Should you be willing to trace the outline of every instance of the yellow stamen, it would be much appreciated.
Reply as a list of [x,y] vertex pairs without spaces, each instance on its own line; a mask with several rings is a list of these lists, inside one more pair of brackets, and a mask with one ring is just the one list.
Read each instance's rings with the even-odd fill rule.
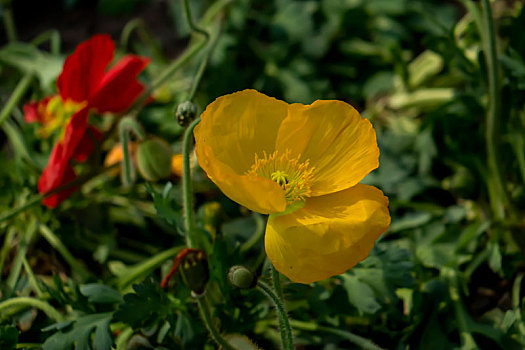
[[246,175],[253,175],[267,178],[275,182],[281,186],[285,192],[285,196],[288,204],[303,200],[310,195],[310,188],[313,178],[313,174],[314,168],[309,166],[309,160],[299,163],[300,155],[295,158],[290,158],[290,151],[288,150],[283,154],[279,154],[277,150],[269,156],[264,151],[261,159],[256,153],[254,163],[251,168],[247,171]]
[[87,103],[77,103],[70,100],[64,101],[57,95],[49,100],[45,108],[39,107],[39,112],[43,117],[42,123],[43,125],[38,132],[45,138],[47,138],[57,130],[61,129],[63,134],[65,127],[73,115],[75,113],[85,106]]

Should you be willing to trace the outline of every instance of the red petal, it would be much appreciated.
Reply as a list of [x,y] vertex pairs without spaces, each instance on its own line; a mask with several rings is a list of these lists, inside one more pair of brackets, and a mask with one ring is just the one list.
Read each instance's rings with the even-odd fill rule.
[[140,72],[149,64],[150,59],[132,55],[128,55],[124,57],[107,72],[102,79],[98,90],[89,101],[89,105],[94,108],[99,112],[108,112],[117,113],[124,112],[136,99],[143,91],[145,87],[136,79]]
[[39,122],[43,124],[45,116],[41,114],[41,110],[45,109],[51,97],[47,97],[39,101],[33,102],[27,104],[23,106],[24,112],[24,118],[26,122],[30,123],[35,122]]
[[[61,174],[57,174],[55,169],[48,167],[45,169],[39,180],[38,186],[40,193],[45,193],[65,185],[73,181],[76,177],[74,170],[70,164],[66,164],[61,170]],[[79,186],[74,186],[51,195],[43,199],[42,203],[51,209],[55,208],[59,204],[71,195]],[[57,175],[61,175],[58,178]]]
[[[60,187],[72,181],[76,178],[76,175],[68,160],[64,161],[63,154],[63,144],[57,143],[52,152],[49,161],[40,178],[38,184],[38,191],[43,194]],[[47,197],[42,200],[43,204],[50,208],[54,208],[76,190],[76,188],[72,187]]]
[[69,122],[66,127],[64,136],[62,144],[63,144],[63,148],[62,161],[68,162],[76,153],[77,148],[82,141],[85,135],[88,125],[89,110],[86,106],[74,114]]
[[83,136],[76,148],[74,155],[73,154],[73,159],[78,162],[85,162],[90,155],[93,151],[95,147],[94,140],[101,140],[103,135],[101,131],[92,126],[88,126],[86,131]]
[[90,39],[78,45],[75,51],[66,59],[61,73],[57,80],[58,89],[63,100],[66,101],[70,99],[76,102],[80,102],[88,100],[97,90],[101,81],[104,76],[105,70],[113,58],[114,50],[114,43],[108,35],[95,35]]

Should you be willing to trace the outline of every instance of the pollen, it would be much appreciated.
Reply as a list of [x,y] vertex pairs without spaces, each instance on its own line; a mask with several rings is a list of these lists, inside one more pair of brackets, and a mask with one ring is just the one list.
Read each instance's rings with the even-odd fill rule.
[[269,155],[264,151],[262,157],[256,154],[254,162],[250,169],[245,174],[263,177],[271,180],[277,183],[285,192],[285,197],[288,203],[291,204],[297,201],[301,201],[310,196],[310,188],[313,181],[313,174],[314,168],[309,166],[309,160],[300,163],[300,155],[291,159],[291,152],[288,150],[281,154],[277,151]]

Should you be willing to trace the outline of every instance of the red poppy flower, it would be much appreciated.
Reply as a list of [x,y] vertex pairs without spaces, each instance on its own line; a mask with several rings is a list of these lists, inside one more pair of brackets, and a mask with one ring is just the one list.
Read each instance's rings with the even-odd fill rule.
[[[94,141],[102,138],[101,132],[88,124],[90,110],[99,113],[120,113],[128,109],[131,105],[144,90],[144,86],[137,80],[137,76],[151,62],[148,58],[132,55],[126,55],[107,71],[106,69],[113,59],[115,47],[109,35],[96,35],[80,44],[70,56],[66,58],[62,71],[57,80],[58,95],[47,97],[40,101],[27,104],[24,108],[26,122],[39,122],[43,124],[41,132],[45,137],[58,128],[63,131],[51,154],[48,163],[39,180],[38,187],[40,193],[46,193],[67,184],[77,177],[70,161],[84,162],[94,149]],[[43,204],[53,209],[71,194],[76,188],[69,188],[44,198]]]

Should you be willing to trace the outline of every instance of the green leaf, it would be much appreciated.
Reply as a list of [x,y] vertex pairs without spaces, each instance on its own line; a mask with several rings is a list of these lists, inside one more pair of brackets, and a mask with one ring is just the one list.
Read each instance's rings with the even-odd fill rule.
[[146,186],[146,189],[153,199],[154,205],[158,216],[166,220],[170,224],[182,223],[182,217],[177,205],[173,197],[175,188],[171,182],[167,182],[161,194],[157,192],[151,185]]
[[342,275],[343,279],[343,285],[347,292],[349,302],[353,305],[362,313],[366,313],[373,314],[378,311],[381,307],[377,301],[375,295],[373,291],[369,285],[363,282],[356,276],[349,274]]
[[16,327],[12,326],[0,326],[0,348],[2,349],[9,350],[14,349],[16,345],[18,342],[18,337],[19,333]]
[[60,73],[62,69],[63,59],[40,50],[34,46],[26,43],[17,42],[15,43],[10,43],[0,50],[0,61],[8,65],[15,67],[25,73],[32,73],[37,75],[40,81],[42,90],[51,92],[53,82]]
[[87,284],[80,286],[80,291],[83,295],[87,297],[90,303],[105,303],[109,304],[118,303],[122,302],[122,297],[120,293],[114,289],[102,284]]
[[151,279],[146,279],[143,283],[133,285],[134,293],[129,293],[124,295],[123,302],[119,307],[115,314],[115,319],[128,324],[135,328],[142,327],[164,318],[172,312],[169,301],[166,295],[160,288],[158,284]]
[[[57,329],[58,331],[47,339],[42,345],[42,350],[69,350],[74,347],[77,350],[89,350],[93,348],[95,350],[110,350],[113,343],[109,326],[113,313],[109,312],[106,313],[93,314],[80,317],[72,323],[71,329],[64,322],[53,325],[42,330],[43,331],[48,331],[52,329]],[[92,340],[91,337],[94,330],[94,335]]]

